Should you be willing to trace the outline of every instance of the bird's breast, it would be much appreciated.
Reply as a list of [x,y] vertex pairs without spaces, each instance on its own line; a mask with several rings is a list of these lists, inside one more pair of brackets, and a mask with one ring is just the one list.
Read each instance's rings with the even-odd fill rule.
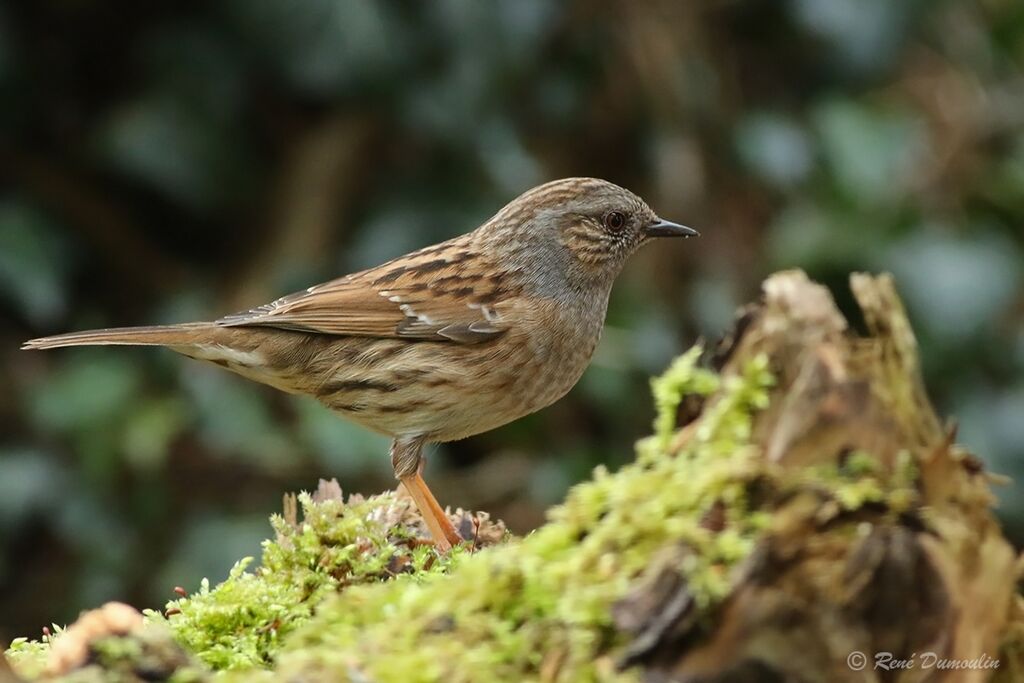
[[524,397],[530,397],[531,411],[548,405],[565,394],[574,386],[589,364],[600,338],[603,325],[604,307],[597,311],[587,310],[581,307],[567,307],[552,306],[552,310],[538,322],[534,332],[526,336],[524,342],[526,350],[523,366],[532,371],[521,376],[518,388]]
[[315,394],[322,402],[347,417],[370,428],[392,436],[424,436],[434,441],[450,441],[487,431],[549,405],[569,391],[585,370],[600,338],[604,309],[594,313],[544,302],[532,308],[518,323],[494,340],[478,344],[394,340],[340,339],[325,352],[326,362]]

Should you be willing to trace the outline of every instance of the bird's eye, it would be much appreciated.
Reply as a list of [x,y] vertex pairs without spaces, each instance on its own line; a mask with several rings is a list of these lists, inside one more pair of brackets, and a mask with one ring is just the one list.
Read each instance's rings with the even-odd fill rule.
[[604,224],[608,229],[616,231],[620,230],[626,225],[626,217],[623,213],[616,211],[612,211],[605,215],[604,220]]

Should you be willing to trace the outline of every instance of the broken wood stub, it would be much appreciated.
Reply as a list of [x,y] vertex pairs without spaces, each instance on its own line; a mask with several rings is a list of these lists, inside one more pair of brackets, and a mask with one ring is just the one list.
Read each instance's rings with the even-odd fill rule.
[[[648,681],[749,681],[911,682],[1011,680],[1018,661],[1000,661],[1000,647],[1017,604],[1015,556],[991,512],[990,479],[973,456],[955,443],[955,429],[938,420],[922,384],[916,341],[890,276],[853,275],[851,285],[868,333],[858,336],[840,313],[829,291],[797,270],[774,275],[763,284],[763,301],[745,310],[736,331],[716,350],[713,361],[728,378],[761,353],[767,357],[776,380],[769,406],[755,417],[753,435],[766,471],[778,471],[789,484],[770,491],[771,524],[752,556],[734,573],[732,593],[707,624],[699,625],[678,568],[685,548],[666,555],[612,614],[617,626],[633,639],[620,664],[641,667]],[[840,468],[851,457],[869,457],[879,477],[907,476],[909,494],[897,504],[887,499],[844,504],[839,494],[817,484],[800,485],[800,473],[822,466]],[[673,447],[682,450],[692,430],[681,430]],[[902,667],[879,667],[887,656]]]

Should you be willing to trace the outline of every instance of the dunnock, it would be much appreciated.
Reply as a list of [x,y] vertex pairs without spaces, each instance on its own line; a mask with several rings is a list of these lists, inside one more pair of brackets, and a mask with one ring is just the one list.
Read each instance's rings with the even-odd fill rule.
[[160,345],[195,359],[213,362],[241,375],[291,393],[313,395],[331,409],[364,426],[394,438],[390,450],[394,471],[420,510],[440,550],[462,541],[421,477],[423,444],[456,440],[495,428],[553,403],[576,383],[591,359],[601,333],[611,286],[629,256],[651,237],[698,235],[695,230],[660,219],[638,196],[605,180],[571,177],[541,185],[519,196],[476,230],[366,270],[318,285],[251,310],[208,322],[88,331],[35,339],[24,344],[25,350],[84,345]]

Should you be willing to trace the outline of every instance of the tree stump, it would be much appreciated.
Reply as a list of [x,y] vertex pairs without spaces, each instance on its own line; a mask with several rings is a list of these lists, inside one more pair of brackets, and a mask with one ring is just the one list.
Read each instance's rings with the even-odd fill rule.
[[[797,270],[774,275],[763,284],[763,300],[745,309],[733,334],[718,347],[715,362],[727,378],[758,354],[766,355],[777,382],[768,407],[754,417],[753,439],[767,465],[789,471],[845,466],[860,453],[871,454],[880,477],[906,476],[910,486],[901,500],[875,501],[846,510],[833,491],[796,487],[778,499],[770,526],[705,636],[695,641],[672,593],[687,590],[670,568],[663,567],[619,607],[619,622],[636,634],[627,659],[643,668],[649,681],[813,681],[848,682],[987,681],[998,675],[1014,681],[1024,679],[1020,661],[1000,660],[1000,646],[1010,618],[1020,610],[1015,593],[1015,555],[991,513],[990,479],[974,456],[955,444],[955,427],[938,420],[923,388],[915,339],[890,276],[853,275],[850,282],[868,334],[856,334],[837,308],[830,293]],[[674,448],[682,448],[693,431],[685,429],[678,434]]]

